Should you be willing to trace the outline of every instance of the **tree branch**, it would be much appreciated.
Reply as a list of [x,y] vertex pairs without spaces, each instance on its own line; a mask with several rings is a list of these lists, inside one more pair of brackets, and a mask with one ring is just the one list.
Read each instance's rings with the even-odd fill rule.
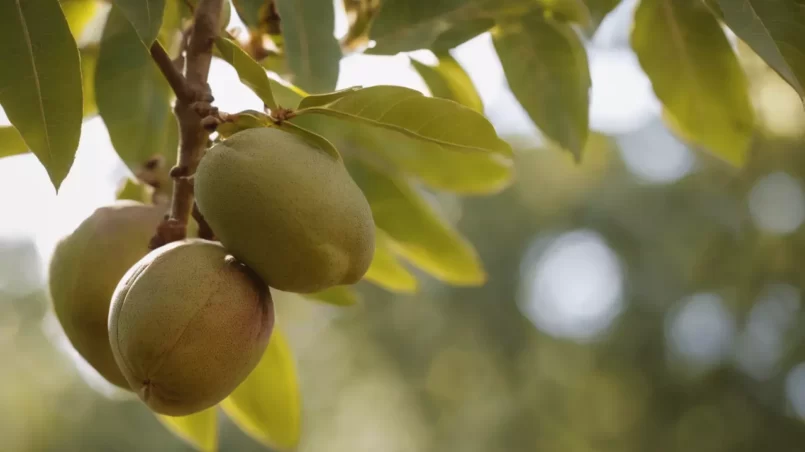
[[188,87],[185,79],[168,54],[159,42],[155,40],[150,49],[150,53],[152,57],[171,87],[178,99],[182,99],[186,101],[192,99],[192,95]]
[[212,55],[213,44],[218,32],[220,18],[223,7],[223,0],[198,0],[186,54],[185,74],[180,84],[176,75],[167,69],[164,56],[157,50],[155,55],[152,46],[152,54],[177,95],[177,99],[174,110],[180,129],[180,145],[177,165],[170,171],[173,182],[173,192],[170,215],[158,228],[156,235],[152,238],[150,246],[154,249],[171,242],[184,239],[194,203],[193,184],[193,176],[209,139],[209,132],[202,126],[202,120],[216,111],[211,105],[213,99],[207,81]]

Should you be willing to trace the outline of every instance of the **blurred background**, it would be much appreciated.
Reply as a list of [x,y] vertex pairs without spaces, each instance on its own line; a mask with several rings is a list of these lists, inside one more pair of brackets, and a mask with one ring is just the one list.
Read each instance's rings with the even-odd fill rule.
[[[358,284],[364,302],[345,310],[287,294],[275,294],[279,317],[296,353],[304,402],[301,452],[518,451],[801,451],[805,446],[805,314],[801,305],[805,263],[805,113],[796,94],[746,47],[737,47],[749,78],[760,125],[748,165],[739,171],[680,142],[662,123],[659,104],[627,41],[635,1],[625,1],[605,22],[588,45],[593,80],[591,118],[594,134],[580,164],[543,140],[508,89],[488,35],[481,35],[453,52],[477,85],[491,121],[516,150],[516,183],[497,196],[473,198],[433,195],[432,201],[476,246],[490,276],[486,286],[472,289],[451,288],[420,273],[420,294],[400,297],[368,284]],[[71,348],[50,310],[47,289],[47,264],[57,239],[71,231],[97,207],[111,202],[128,171],[114,152],[99,117],[85,122],[76,163],[58,196],[33,155],[0,159],[0,451],[183,451],[191,449],[167,431],[140,401],[107,385]],[[429,92],[405,56],[381,57],[357,55],[343,59],[339,86],[397,84]],[[210,85],[223,112],[262,107],[258,98],[238,83],[235,71],[220,61],[213,63]],[[221,416],[221,451],[265,450]],[[416,52],[416,57],[425,62],[434,55]],[[338,17],[339,34],[345,31],[345,18]]]

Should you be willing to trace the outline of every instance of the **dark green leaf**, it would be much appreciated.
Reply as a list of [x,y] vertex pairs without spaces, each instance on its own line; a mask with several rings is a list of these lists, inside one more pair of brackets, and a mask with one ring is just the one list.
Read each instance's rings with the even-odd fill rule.
[[176,417],[157,415],[157,417],[172,433],[192,446],[197,450],[204,452],[213,452],[217,449],[218,435],[216,406],[208,409],[188,416]]
[[28,146],[46,168],[52,182],[57,189],[71,168],[81,133],[82,111],[82,93],[80,59],[76,44],[57,0],[2,0],[0,4],[0,57],[4,67],[0,72],[0,102],[11,123],[15,126]]
[[589,91],[591,83],[585,49],[576,33],[569,25],[545,18],[540,14],[531,14],[513,22],[502,23],[493,35],[494,44],[512,92],[535,123],[547,137],[569,151],[578,159],[587,140],[588,132]]
[[287,340],[281,330],[275,325],[268,345],[260,361],[252,372],[221,405],[225,413],[242,429],[251,436],[270,447],[282,450],[288,450],[296,447],[300,438],[301,401],[295,361]]
[[395,251],[415,265],[439,279],[454,285],[479,285],[485,282],[486,276],[478,256],[470,243],[438,216],[405,179],[382,172],[360,161],[354,161],[350,168],[350,173],[361,188],[368,199],[377,227],[386,233],[391,240]]
[[393,250],[393,243],[386,233],[381,230],[376,230],[375,252],[371,265],[364,278],[366,280],[394,292],[407,293],[415,293],[417,289],[417,280],[405,267],[397,258]]
[[16,129],[12,126],[0,126],[0,158],[26,153],[29,149]]
[[666,116],[682,137],[712,152],[721,158],[735,165],[743,165],[753,133],[753,111],[748,98],[746,78],[721,27],[713,15],[697,0],[643,0],[637,10],[631,41],[641,65],[651,80],[655,93],[666,109]]
[[241,82],[253,90],[269,109],[276,109],[277,105],[272,92],[272,86],[265,70],[252,58],[234,42],[227,38],[219,37],[215,41],[219,56],[233,66],[238,73]]
[[340,45],[334,35],[335,18],[333,0],[276,0],[279,14],[281,19],[285,53],[291,73],[291,82],[310,93],[330,92],[335,89],[338,78],[341,55]]
[[133,28],[117,8],[113,8],[107,21],[100,47],[96,72],[95,93],[98,111],[105,123],[115,151],[136,175],[149,159],[162,155],[170,166],[175,160],[178,138],[178,128],[170,107],[172,93],[162,74],[153,62],[147,49],[142,45]]
[[733,32],[745,42],[793,87],[801,97],[805,98],[805,4],[800,0],[717,0],[725,23],[731,28]]
[[441,146],[445,148],[462,151],[498,152],[507,155],[511,154],[511,148],[498,137],[492,125],[480,114],[455,102],[446,100],[426,97],[416,90],[395,86],[375,86],[355,91],[328,104],[298,110],[296,115],[313,114],[321,114],[395,131],[415,139]]
[[358,297],[352,288],[348,286],[336,286],[320,292],[305,295],[305,296],[314,300],[320,301],[337,306],[351,306],[357,303]]
[[148,49],[153,42],[157,37],[161,26],[165,7],[165,0],[113,0],[114,5],[121,11],[126,19],[130,22],[139,38]]
[[483,103],[472,81],[458,62],[448,54],[441,54],[437,66],[429,66],[411,58],[412,65],[426,83],[433,96],[455,101],[478,112],[483,114]]

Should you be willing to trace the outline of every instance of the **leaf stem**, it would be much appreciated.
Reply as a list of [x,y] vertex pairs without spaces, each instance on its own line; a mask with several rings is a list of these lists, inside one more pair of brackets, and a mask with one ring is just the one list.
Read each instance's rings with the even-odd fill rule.
[[[171,242],[184,239],[194,203],[193,184],[193,176],[209,139],[209,130],[201,124],[205,117],[216,114],[217,110],[210,105],[213,100],[207,81],[212,57],[214,40],[218,34],[220,17],[223,9],[223,0],[199,0],[194,15],[194,19],[186,52],[185,76],[180,76],[167,55],[152,46],[151,51],[152,55],[178,97],[174,109],[180,130],[180,141],[177,165],[172,169],[170,174],[173,180],[173,193],[170,214],[160,225],[149,246],[154,249]],[[173,71],[168,68],[169,61]]]

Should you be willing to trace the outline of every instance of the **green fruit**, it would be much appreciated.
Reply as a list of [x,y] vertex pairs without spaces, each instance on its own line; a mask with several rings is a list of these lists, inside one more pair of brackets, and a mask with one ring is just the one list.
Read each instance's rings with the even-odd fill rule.
[[121,278],[130,267],[149,252],[148,244],[164,214],[166,209],[131,201],[119,201],[110,206],[99,208],[78,226],[76,230],[57,244],[50,264],[49,287],[55,313],[72,345],[86,361],[110,382],[126,389],[130,389],[114,359],[109,345],[107,325],[109,307],[114,290]]
[[153,411],[164,415],[179,416],[195,413],[215,405],[229,395],[248,375],[259,361],[268,343],[274,325],[274,307],[268,288],[253,272],[233,257],[219,243],[198,239],[187,239],[163,246],[151,252],[132,267],[121,280],[114,293],[109,319],[109,338],[114,356],[130,386]]
[[300,137],[275,128],[253,128],[239,132],[208,150],[202,159],[195,176],[195,191],[199,209],[223,245],[235,256],[257,272],[268,285],[280,290],[301,293],[317,292],[336,285],[353,284],[362,278],[370,265],[374,252],[374,225],[371,210],[362,192],[354,182],[341,161],[322,151],[312,147]]

